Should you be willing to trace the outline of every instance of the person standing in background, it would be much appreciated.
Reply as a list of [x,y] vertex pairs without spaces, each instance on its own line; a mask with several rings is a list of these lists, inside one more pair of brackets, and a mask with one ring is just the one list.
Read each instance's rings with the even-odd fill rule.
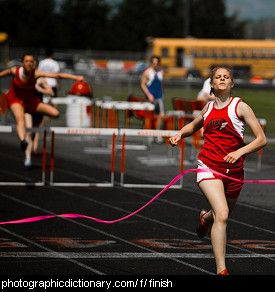
[[[54,73],[58,73],[60,72],[60,68],[58,62],[55,60],[53,58],[54,53],[52,49],[47,49],[46,56],[46,57],[44,60],[40,61],[39,65],[38,70],[46,72]],[[52,88],[54,92],[54,96],[52,97],[57,97],[58,83],[56,78],[50,78],[46,77],[46,81],[48,85]]]
[[210,86],[211,79],[209,78],[204,81],[202,89],[200,91],[197,96],[197,100],[205,102],[205,104],[209,102],[210,101],[215,100],[215,97],[212,90],[211,89],[211,84]]
[[158,116],[156,125],[156,129],[161,129],[165,113],[164,110],[164,99],[162,82],[163,80],[163,71],[160,65],[160,57],[156,56],[152,56],[150,59],[150,66],[146,69],[144,71],[141,78],[141,87],[146,96],[149,101],[155,105],[155,112]]

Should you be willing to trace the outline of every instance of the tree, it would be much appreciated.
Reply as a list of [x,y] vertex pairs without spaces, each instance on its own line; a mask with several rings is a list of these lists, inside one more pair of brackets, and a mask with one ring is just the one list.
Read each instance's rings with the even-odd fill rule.
[[145,39],[147,36],[162,37],[178,37],[182,35],[183,20],[182,17],[182,0],[124,0],[118,7],[118,11],[117,13],[110,22],[110,26],[113,32],[110,37],[112,41],[110,43],[115,48],[121,50],[131,50],[140,51],[145,49]]
[[[1,14],[0,30],[8,33],[11,47],[44,48],[50,46],[55,48],[74,49],[145,51],[146,47],[146,37],[183,37],[186,0],[121,0],[117,6],[113,6],[110,0],[64,0],[60,1],[54,0],[0,0]],[[224,0],[207,1],[203,0],[190,0],[190,33],[192,37],[203,38],[242,38],[244,23],[238,21],[236,16],[227,17]]]
[[241,38],[243,35],[243,27],[244,23],[238,21],[236,16],[232,16],[230,17],[226,16],[226,10],[224,0],[207,1],[203,0],[191,0],[190,18],[191,20],[191,35],[195,37],[202,38]]
[[110,6],[103,1],[93,0],[65,0],[61,6],[61,11],[60,16],[62,21],[61,24],[61,29],[63,42],[62,47],[77,49],[104,49],[104,44],[107,32],[107,23],[108,19],[107,17],[110,10]]
[[[14,0],[0,0],[0,20],[1,18],[0,27],[0,31],[8,33],[10,38],[10,44],[16,44],[16,40],[18,39],[20,30],[19,27],[19,21],[23,20],[21,16],[22,7],[22,1]],[[11,15],[11,11],[12,13],[12,18]]]
[[16,46],[35,47],[42,47],[55,41],[55,29],[57,21],[54,10],[55,4],[54,0],[0,0],[1,9],[0,12],[1,21],[0,26],[0,30],[9,33],[10,45]]
[[[182,38],[184,33],[184,21],[186,5],[185,0],[123,0],[118,7],[117,12],[110,22],[110,33],[112,30],[112,35],[109,35],[110,41],[106,43],[110,49],[144,51],[146,47],[145,37],[149,36],[156,37],[171,37]],[[226,12],[224,0],[207,1],[203,0],[190,0],[190,12],[189,16],[190,22],[190,33],[192,37],[203,38],[241,38],[243,35],[243,29],[244,23],[239,22],[236,16],[230,17],[226,16]]]
[[23,5],[21,19],[19,23],[20,28],[18,41],[23,45],[36,48],[39,47],[43,47],[54,46],[56,41],[55,37],[58,29],[58,20],[54,10],[55,8],[55,0],[49,0],[45,1],[41,0],[21,0]]

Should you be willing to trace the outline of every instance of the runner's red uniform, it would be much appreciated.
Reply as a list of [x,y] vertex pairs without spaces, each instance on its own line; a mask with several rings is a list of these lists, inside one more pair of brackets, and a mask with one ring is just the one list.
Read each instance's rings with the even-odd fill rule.
[[[220,109],[215,109],[215,101],[209,103],[206,111],[203,115],[204,139],[203,147],[198,156],[198,168],[209,168],[226,175],[232,177],[242,180],[244,179],[243,165],[244,157],[241,157],[235,164],[231,164],[222,159],[228,154],[244,146],[245,146],[244,139],[245,122],[237,115],[237,106],[242,100],[237,97],[233,97],[228,105]],[[228,197],[234,198],[238,197],[243,184],[235,182],[231,180],[223,178],[211,173],[198,173],[197,178],[198,183],[202,180],[219,178],[224,182],[225,188],[225,192]]]
[[28,81],[23,81],[20,77],[20,71],[23,70],[23,67],[17,67],[15,76],[11,83],[10,89],[7,95],[7,97],[8,107],[9,107],[13,104],[17,103],[21,104],[24,108],[25,112],[32,113],[34,112],[41,101],[35,96],[34,91],[36,80],[34,75],[35,71],[36,70],[33,70],[30,77]]

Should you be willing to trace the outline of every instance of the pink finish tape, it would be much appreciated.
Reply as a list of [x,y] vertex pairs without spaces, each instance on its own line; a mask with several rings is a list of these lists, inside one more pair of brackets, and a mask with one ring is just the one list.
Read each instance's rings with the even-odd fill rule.
[[83,215],[79,214],[69,214],[53,215],[49,215],[33,217],[17,220],[12,221],[0,222],[0,225],[9,224],[29,223],[32,222],[48,219],[56,217],[65,218],[84,218],[96,221],[96,222],[109,224],[118,222],[127,219],[132,216],[139,212],[150,204],[155,200],[163,193],[179,180],[181,177],[188,173],[193,172],[211,172],[218,175],[238,182],[243,183],[255,183],[274,184],[275,180],[262,180],[242,181],[237,179],[231,178],[216,171],[207,169],[190,169],[183,172],[178,175],[162,190],[148,202],[143,206],[132,213],[126,216],[122,217],[118,219],[109,221]]

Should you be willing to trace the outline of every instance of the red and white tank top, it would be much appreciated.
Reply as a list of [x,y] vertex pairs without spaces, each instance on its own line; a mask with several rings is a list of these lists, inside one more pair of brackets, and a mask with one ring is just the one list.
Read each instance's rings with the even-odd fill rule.
[[233,97],[228,105],[221,109],[215,109],[215,100],[209,103],[206,111],[203,115],[204,143],[201,151],[198,156],[200,160],[210,167],[234,168],[243,166],[244,158],[243,156],[233,165],[224,161],[223,158],[229,153],[237,150],[245,145],[244,138],[245,122],[237,115],[237,107],[240,101],[243,101],[238,97]]
[[24,81],[22,79],[22,75],[23,67],[17,67],[16,70],[16,74],[14,79],[12,80],[10,88],[8,95],[11,95],[11,97],[16,97],[24,101],[33,99],[34,94],[34,89],[36,81],[34,74],[35,70],[33,70],[29,79],[30,80]]

